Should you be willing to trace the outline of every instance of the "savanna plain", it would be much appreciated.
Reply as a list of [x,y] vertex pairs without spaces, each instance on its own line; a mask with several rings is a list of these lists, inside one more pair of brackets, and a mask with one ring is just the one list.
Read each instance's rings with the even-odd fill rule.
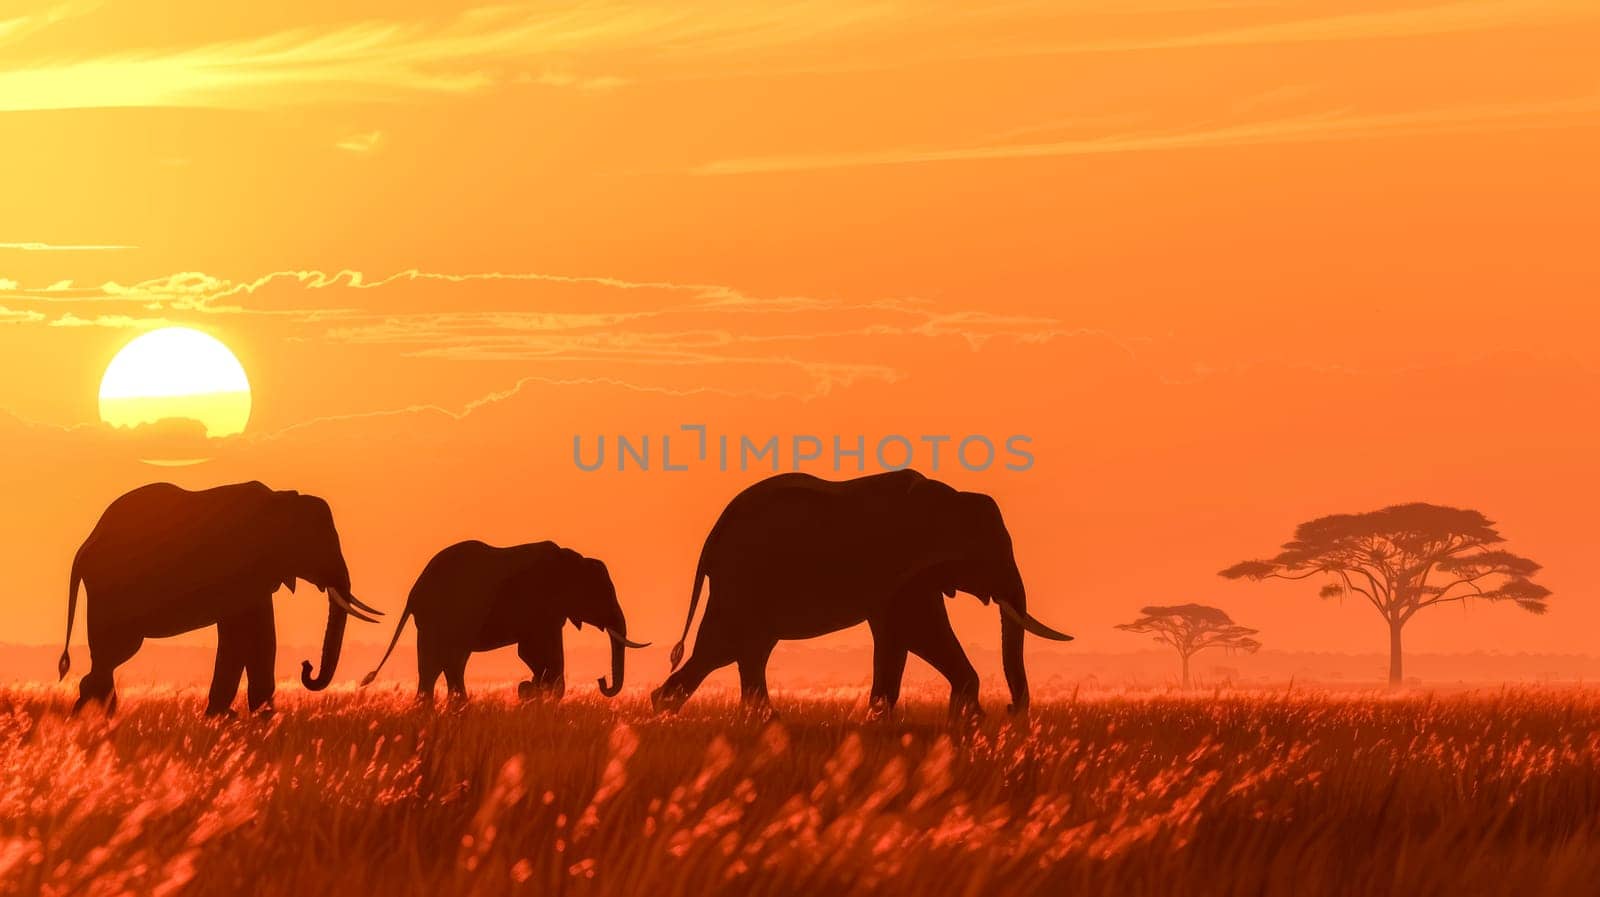
[[555,706],[482,691],[463,707],[420,708],[401,690],[281,692],[274,716],[224,721],[203,719],[199,690],[125,690],[115,717],[68,718],[72,692],[60,686],[0,686],[0,894],[822,894],[1411,895],[1594,894],[1600,881],[1600,694],[1579,689],[1488,690],[1455,694],[1305,691],[1039,695],[1025,722],[994,709],[973,726],[949,723],[939,692],[911,694],[894,720],[870,721],[856,693],[778,693],[778,720],[748,717],[729,694],[700,694],[677,716],[654,716],[642,692],[608,701],[580,693]]

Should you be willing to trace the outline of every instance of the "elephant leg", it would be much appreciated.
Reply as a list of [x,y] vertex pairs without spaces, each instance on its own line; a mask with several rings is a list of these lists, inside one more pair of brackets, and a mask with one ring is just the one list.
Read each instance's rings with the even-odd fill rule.
[[272,711],[271,702],[275,692],[275,663],[276,647],[275,624],[270,595],[262,604],[248,613],[248,624],[244,626],[244,658],[247,677],[247,697],[249,709],[253,712]]
[[706,677],[735,660],[731,652],[702,651],[698,642],[694,652],[680,668],[669,676],[657,690],[652,693],[652,706],[659,711],[675,711],[681,708]]
[[453,703],[464,703],[467,697],[464,674],[467,661],[470,656],[470,652],[465,652],[456,657],[450,658],[444,667],[444,672],[449,696]]
[[874,718],[887,717],[893,710],[899,699],[908,652],[898,622],[893,620],[868,621],[873,637],[873,677],[869,701],[868,716]]
[[542,627],[540,631],[528,634],[518,644],[518,655],[532,673],[531,682],[519,683],[518,694],[524,701],[540,697],[558,700],[564,695],[564,647],[559,622],[555,627]]
[[982,715],[978,702],[979,678],[951,627],[943,600],[935,593],[931,597],[907,603],[902,618],[908,649],[926,661],[951,683],[950,713],[953,717]]
[[419,702],[431,705],[434,699],[434,691],[438,678],[442,674],[444,666],[441,660],[441,651],[431,630],[423,629],[419,624],[417,642],[418,684],[417,697]]
[[252,640],[251,632],[252,622],[248,613],[220,621],[217,625],[218,635],[216,660],[206,710],[208,716],[232,715],[231,706],[235,698],[246,664]]
[[91,669],[80,682],[80,695],[73,708],[74,715],[91,701],[101,703],[109,715],[115,708],[116,700],[114,682],[114,670],[134,655],[142,644],[143,636],[121,631],[92,631],[89,638],[91,658]]
[[737,627],[731,625],[721,605],[713,601],[708,606],[695,640],[692,655],[651,694],[652,707],[659,712],[674,712],[680,709],[708,675],[739,659],[740,645],[751,641],[750,637],[740,635]]
[[748,708],[770,713],[771,706],[766,676],[766,668],[771,654],[776,644],[775,640],[742,653],[737,662],[741,685],[741,695],[744,705]]

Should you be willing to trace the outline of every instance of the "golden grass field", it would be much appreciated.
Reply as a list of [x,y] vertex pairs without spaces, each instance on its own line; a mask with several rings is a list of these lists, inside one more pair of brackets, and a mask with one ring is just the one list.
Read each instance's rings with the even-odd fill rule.
[[894,722],[866,722],[858,696],[778,694],[779,722],[744,718],[726,695],[698,695],[679,717],[651,716],[640,692],[606,702],[591,693],[554,705],[522,705],[482,689],[465,709],[418,710],[400,691],[282,692],[275,717],[227,722],[203,720],[199,690],[125,692],[115,719],[66,719],[71,693],[61,686],[0,687],[0,892],[11,894],[681,895],[768,894],[1444,895],[1595,894],[1600,887],[1600,695],[1580,690],[1482,692],[1447,696],[1297,693],[1044,698],[1022,728],[995,711],[974,729],[951,729],[937,694],[915,695]]

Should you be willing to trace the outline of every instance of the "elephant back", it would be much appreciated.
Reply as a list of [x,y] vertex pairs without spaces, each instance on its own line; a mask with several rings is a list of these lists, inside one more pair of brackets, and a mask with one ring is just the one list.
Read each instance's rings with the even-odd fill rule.
[[109,505],[79,553],[78,568],[86,585],[92,620],[102,623],[133,619],[225,589],[253,588],[273,591],[278,584],[264,546],[275,530],[265,516],[271,490],[256,482],[195,492],[167,483],[145,485],[122,496]]

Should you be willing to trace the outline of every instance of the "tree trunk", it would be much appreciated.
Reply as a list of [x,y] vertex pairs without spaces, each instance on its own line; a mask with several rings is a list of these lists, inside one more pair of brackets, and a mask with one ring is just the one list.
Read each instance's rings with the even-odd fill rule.
[[1398,621],[1390,621],[1390,659],[1389,686],[1394,689],[1401,686],[1403,682],[1402,640],[1401,635],[1403,624]]
[[1190,655],[1186,653],[1181,655],[1182,663],[1182,689],[1187,690],[1191,687],[1190,664]]

